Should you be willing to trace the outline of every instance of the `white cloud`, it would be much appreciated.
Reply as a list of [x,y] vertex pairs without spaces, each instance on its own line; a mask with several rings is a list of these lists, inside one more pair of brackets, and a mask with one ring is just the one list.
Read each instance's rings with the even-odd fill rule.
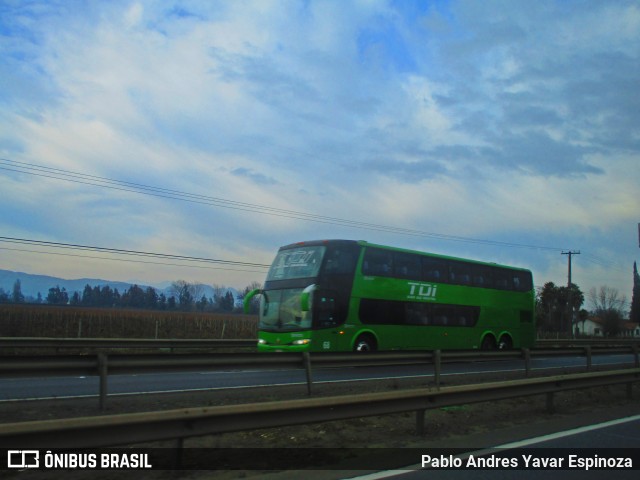
[[[637,217],[640,104],[636,97],[640,10],[634,2],[559,4],[547,2],[451,2],[421,10],[422,3],[364,2],[121,2],[95,4],[5,7],[0,25],[0,66],[6,93],[0,92],[0,154],[6,158],[247,203],[430,232],[520,243],[569,247],[580,242],[607,262],[631,263],[636,251],[616,240],[610,248],[601,244]],[[27,236],[90,244],[114,242],[125,249],[145,245],[162,251],[211,252],[237,259],[254,252],[262,258],[281,244],[301,239],[342,236],[411,244],[407,237],[137,195],[36,178],[18,184],[1,175],[2,190],[10,193],[8,207],[32,216],[30,221],[5,220],[2,228]],[[512,253],[483,251],[470,244],[453,243],[450,253],[518,258]],[[543,275],[555,271],[552,257],[525,255]],[[47,221],[36,206],[56,204],[55,222]],[[602,277],[601,267],[577,271],[593,283]],[[171,270],[148,269],[149,276],[171,276]],[[32,196],[25,200],[24,188],[33,182]],[[628,287],[631,277],[615,283]]]

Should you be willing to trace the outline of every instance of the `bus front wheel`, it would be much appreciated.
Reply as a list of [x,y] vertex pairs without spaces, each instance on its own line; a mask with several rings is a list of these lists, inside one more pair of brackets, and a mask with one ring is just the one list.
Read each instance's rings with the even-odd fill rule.
[[354,351],[363,353],[368,352],[374,352],[377,347],[375,339],[370,335],[361,335],[356,341],[354,345]]

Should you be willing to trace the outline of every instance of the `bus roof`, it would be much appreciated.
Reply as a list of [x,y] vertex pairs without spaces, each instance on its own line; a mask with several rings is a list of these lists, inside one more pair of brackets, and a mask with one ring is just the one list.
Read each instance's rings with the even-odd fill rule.
[[282,250],[304,246],[323,246],[341,244],[356,244],[365,247],[370,247],[419,255],[423,256],[427,256],[444,259],[444,260],[461,261],[482,265],[498,267],[530,272],[527,268],[509,266],[492,262],[488,262],[471,259],[415,250],[372,243],[362,240],[329,239],[323,240],[314,240],[297,242],[283,246],[278,250]]

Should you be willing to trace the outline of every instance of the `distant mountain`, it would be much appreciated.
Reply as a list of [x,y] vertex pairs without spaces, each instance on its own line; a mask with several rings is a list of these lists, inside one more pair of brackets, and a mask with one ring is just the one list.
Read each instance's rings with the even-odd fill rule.
[[[0,269],[0,287],[11,296],[16,279],[21,281],[21,292],[28,300],[30,296],[36,299],[39,292],[44,300],[49,293],[49,289],[58,286],[65,289],[71,298],[74,292],[82,293],[87,284],[93,287],[97,286],[101,287],[107,285],[113,289],[117,289],[121,293],[130,288],[134,283],[123,282],[89,278],[75,279],[64,279],[51,276],[30,274]],[[138,286],[145,289],[149,286],[153,287],[160,293],[164,293],[167,297],[171,296],[171,281],[160,282],[156,285],[145,285],[137,283]],[[214,294],[213,287],[206,285],[200,285],[200,299],[203,294],[207,298],[212,298]],[[239,293],[236,289],[228,288],[235,297]]]

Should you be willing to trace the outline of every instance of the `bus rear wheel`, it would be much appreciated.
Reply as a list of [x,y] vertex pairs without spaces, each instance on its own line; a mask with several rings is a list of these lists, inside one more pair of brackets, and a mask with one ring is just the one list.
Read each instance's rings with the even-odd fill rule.
[[500,339],[500,341],[497,347],[501,350],[511,350],[513,347],[513,342],[510,336],[508,335],[503,335]]
[[354,351],[363,353],[376,351],[377,347],[375,339],[371,335],[366,334],[359,336],[354,345]]
[[495,349],[496,347],[496,343],[494,338],[490,333],[483,338],[481,346],[481,350],[486,351],[490,351]]

